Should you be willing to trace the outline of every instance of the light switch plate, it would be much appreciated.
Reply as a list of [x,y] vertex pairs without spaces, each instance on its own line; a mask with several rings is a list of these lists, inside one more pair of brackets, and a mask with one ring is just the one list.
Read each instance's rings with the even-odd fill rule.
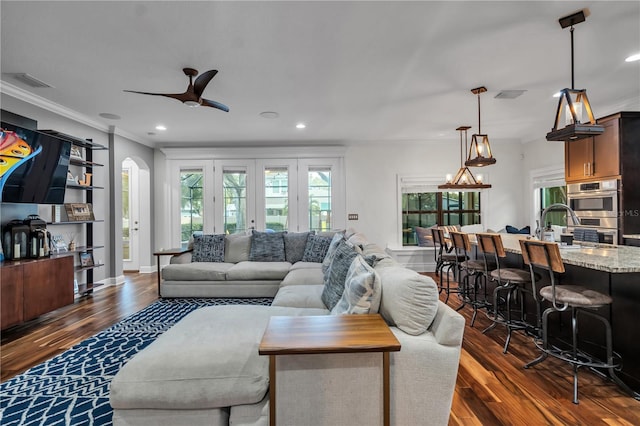
[[358,220],[358,214],[348,214],[348,220]]

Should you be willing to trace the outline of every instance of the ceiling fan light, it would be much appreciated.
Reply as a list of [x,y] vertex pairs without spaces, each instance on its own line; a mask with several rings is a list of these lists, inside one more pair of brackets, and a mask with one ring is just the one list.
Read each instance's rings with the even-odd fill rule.
[[186,100],[188,101],[184,101],[184,104],[188,106],[193,108],[198,107],[201,105],[199,102],[191,100]]

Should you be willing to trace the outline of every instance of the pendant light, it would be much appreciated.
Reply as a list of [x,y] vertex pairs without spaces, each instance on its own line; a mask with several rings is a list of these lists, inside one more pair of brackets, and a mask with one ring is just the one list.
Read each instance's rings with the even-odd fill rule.
[[[551,132],[547,133],[546,138],[549,141],[573,141],[601,134],[604,132],[604,127],[596,124],[590,103],[586,93],[586,89],[580,89],[578,90],[574,88],[574,37],[573,39],[574,26],[587,20],[583,9],[581,11],[559,19],[560,26],[563,28],[570,27],[571,49],[571,89],[566,88],[560,91],[560,95],[553,128]],[[583,112],[587,114],[587,123],[583,123]],[[564,116],[565,122],[565,127],[560,128]]]
[[482,167],[494,164],[496,163],[496,159],[492,155],[491,148],[489,142],[488,135],[481,133],[480,94],[487,91],[486,87],[482,86],[471,90],[471,92],[477,95],[478,101],[478,133],[472,135],[471,145],[465,165],[469,167]]
[[[438,189],[452,189],[462,191],[473,189],[480,189],[491,188],[491,184],[483,184],[479,174],[478,178],[474,177],[469,168],[463,165],[464,153],[467,153],[467,130],[471,128],[470,126],[459,126],[456,130],[460,132],[460,168],[454,178],[448,173],[446,177],[446,183],[438,186]],[[463,131],[464,133],[464,151],[463,148]]]

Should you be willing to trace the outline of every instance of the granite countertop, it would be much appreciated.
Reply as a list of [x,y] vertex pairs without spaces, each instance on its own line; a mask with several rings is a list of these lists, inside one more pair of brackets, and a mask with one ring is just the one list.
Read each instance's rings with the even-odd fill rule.
[[629,239],[640,239],[640,234],[627,234],[622,236],[624,237],[622,238]]
[[[575,245],[573,246],[561,246],[560,249],[561,256],[565,264],[613,273],[635,273],[640,272],[640,247],[610,245],[584,246]],[[505,251],[522,255],[518,240],[529,238],[525,235],[509,234],[501,234]]]

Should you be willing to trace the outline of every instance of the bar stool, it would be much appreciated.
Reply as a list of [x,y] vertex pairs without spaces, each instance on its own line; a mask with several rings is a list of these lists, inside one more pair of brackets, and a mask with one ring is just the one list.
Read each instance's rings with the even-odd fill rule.
[[[524,298],[522,292],[526,291],[525,286],[532,283],[530,271],[516,268],[500,268],[500,259],[506,257],[501,235],[493,233],[476,233],[478,247],[485,259],[486,263],[492,262],[495,266],[495,270],[485,272],[491,281],[495,281],[497,284],[493,292],[493,311],[492,324],[483,330],[483,334],[493,329],[499,324],[504,324],[507,329],[507,335],[502,353],[507,353],[512,331],[526,329],[530,326],[525,322],[524,313]],[[517,299],[520,303],[519,311],[520,319],[512,319],[512,299]],[[503,299],[505,307],[504,313],[500,313],[500,303]],[[500,294],[505,295],[500,298]]]
[[[612,345],[612,335],[611,326],[607,318],[588,310],[610,305],[613,299],[608,295],[577,285],[557,285],[555,273],[560,274],[566,272],[556,243],[537,241],[529,241],[521,240],[520,243],[525,264],[529,265],[535,295],[535,285],[534,266],[548,271],[551,285],[539,289],[540,300],[536,295],[536,299],[540,304],[544,299],[552,305],[545,310],[542,316],[542,339],[534,339],[534,343],[542,352],[539,357],[528,363],[523,367],[526,369],[543,361],[550,355],[571,364],[573,368],[573,403],[578,405],[578,367],[584,367],[606,369],[611,379],[634,398],[639,399],[640,395],[632,390],[618,378],[614,370],[621,365],[621,358],[616,354],[615,360]],[[585,315],[600,320],[604,324],[606,337],[606,362],[595,358],[578,349],[578,314]],[[548,318],[551,313],[566,311],[570,309],[571,313],[572,339],[570,350],[562,350],[549,344],[548,335]]]
[[[485,271],[493,269],[494,265],[486,263],[486,260],[475,260],[469,259],[471,248],[469,234],[452,230],[449,234],[454,251],[456,268],[458,272],[459,282],[459,290],[462,300],[462,305],[455,310],[460,310],[467,302],[473,307],[473,314],[470,326],[473,327],[477,314],[478,308],[488,307],[486,300],[478,300],[478,293],[479,283],[484,281],[486,294],[486,280]],[[470,283],[471,278],[473,278],[473,287]],[[463,271],[466,274],[462,276]]]
[[[436,263],[436,276],[439,276],[439,283],[438,288],[440,293],[444,290],[446,294],[444,303],[448,302],[451,293],[460,293],[460,287],[453,289],[450,288],[450,280],[449,273],[453,270],[455,280],[456,264],[457,260],[461,262],[467,260],[466,255],[458,254],[450,247],[445,238],[444,231],[440,228],[431,228],[432,235],[434,246],[435,246],[434,255]],[[446,270],[447,275],[446,280],[446,287],[443,283],[443,274]]]

